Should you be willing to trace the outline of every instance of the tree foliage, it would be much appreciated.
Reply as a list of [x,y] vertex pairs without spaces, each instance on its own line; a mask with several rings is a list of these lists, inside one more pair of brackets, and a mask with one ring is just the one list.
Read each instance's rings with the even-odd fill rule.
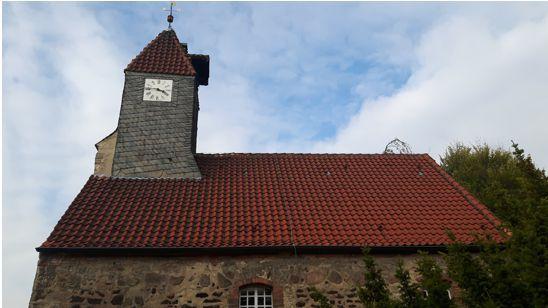
[[449,147],[441,158],[441,165],[456,181],[462,185],[500,218],[511,226],[519,224],[522,217],[529,212],[531,207],[536,208],[541,200],[548,200],[548,180],[544,171],[536,168],[530,156],[525,156],[524,151],[516,143],[512,143],[513,152],[500,148],[493,148],[485,144],[481,145],[469,146],[458,143]]
[[478,254],[470,254],[464,245],[457,243],[450,246],[447,261],[449,275],[463,289],[463,300],[469,307],[548,307],[548,234],[547,229],[548,207],[548,179],[544,171],[535,166],[530,156],[525,156],[524,151],[516,143],[512,143],[512,151],[482,145],[470,147],[459,144],[449,147],[445,154],[441,159],[443,168],[465,187],[503,221],[502,227],[509,231],[509,236],[503,248],[487,238],[477,238],[482,251]]
[[411,280],[411,276],[409,271],[403,267],[403,261],[400,260],[398,263],[395,275],[399,282],[399,290],[401,305],[402,307],[415,308],[425,307],[425,301],[424,294],[421,290],[419,285]]
[[408,270],[403,267],[403,262],[401,259],[398,263],[396,270],[396,276],[400,284],[398,288],[400,293],[400,299],[404,307],[415,308],[422,307],[424,302],[424,298],[423,294],[420,289],[419,285],[411,280],[411,276]]
[[369,253],[371,249],[367,248],[363,248],[363,258],[365,269],[365,281],[364,286],[358,288],[358,295],[362,303],[367,307],[390,307],[390,294],[386,282],[382,276],[381,270],[377,267],[376,263]]
[[450,282],[443,277],[443,270],[434,259],[424,252],[420,252],[420,256],[421,256],[417,262],[417,271],[420,276],[420,284],[421,289],[427,292],[428,296],[427,296],[423,307],[451,307],[453,304],[450,299],[447,292],[451,286]]
[[328,298],[322,293],[318,290],[316,288],[312,287],[310,292],[310,296],[319,306],[319,308],[331,308],[332,306],[330,303]]
[[[399,260],[396,270],[395,275],[399,282],[399,297],[395,298],[390,295],[387,282],[383,278],[381,269],[377,265],[373,257],[369,256],[370,248],[363,248],[363,259],[365,267],[365,281],[364,285],[358,287],[358,296],[361,302],[365,307],[386,308],[425,308],[452,307],[453,303],[448,296],[447,291],[450,287],[450,283],[443,277],[443,271],[435,261],[425,253],[421,253],[417,265],[416,270],[419,275],[418,282],[413,282],[409,270],[405,269],[403,265],[403,261]],[[315,288],[312,288],[310,297],[323,308],[330,308],[332,306],[327,297]]]

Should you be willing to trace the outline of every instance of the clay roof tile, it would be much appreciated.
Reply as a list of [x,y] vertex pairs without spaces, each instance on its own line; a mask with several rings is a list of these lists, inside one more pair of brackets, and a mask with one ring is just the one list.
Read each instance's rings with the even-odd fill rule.
[[[499,221],[479,202],[445,173],[428,155],[365,154],[197,154],[196,159],[203,176],[202,180],[172,179],[138,179],[91,176],[41,248],[94,248],[98,247],[113,248],[153,247],[158,248],[191,247],[220,248],[224,247],[321,246],[362,246],[366,243],[371,246],[439,245],[451,243],[445,231],[449,227],[458,239],[472,243],[474,233],[487,233],[502,242],[502,237],[498,232]],[[416,164],[421,163],[423,176],[416,176]],[[331,175],[341,172],[341,176],[325,176],[325,170],[332,170]],[[346,170],[339,169],[346,164]]]
[[162,32],[153,40],[130,62],[125,71],[151,73],[170,74],[188,76],[196,76],[195,68],[192,65],[190,57],[180,43],[174,30],[166,30]]

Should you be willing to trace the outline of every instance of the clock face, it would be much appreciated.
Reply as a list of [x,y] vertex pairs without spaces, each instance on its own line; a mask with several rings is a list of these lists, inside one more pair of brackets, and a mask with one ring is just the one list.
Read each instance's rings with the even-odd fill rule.
[[148,101],[162,101],[171,102],[173,81],[172,80],[152,79],[147,78],[145,81],[143,100]]

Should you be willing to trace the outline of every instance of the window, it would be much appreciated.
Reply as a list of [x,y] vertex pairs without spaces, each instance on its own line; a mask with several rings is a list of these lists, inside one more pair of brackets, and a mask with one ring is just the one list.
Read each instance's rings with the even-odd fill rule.
[[240,290],[239,305],[240,308],[272,308],[272,289],[268,287],[260,286],[250,286],[244,288]]

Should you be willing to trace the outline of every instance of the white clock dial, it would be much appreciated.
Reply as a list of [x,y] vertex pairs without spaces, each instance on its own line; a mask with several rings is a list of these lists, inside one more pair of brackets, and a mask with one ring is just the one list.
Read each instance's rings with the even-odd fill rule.
[[145,83],[143,95],[143,100],[148,101],[162,101],[171,102],[173,81],[172,80],[152,79],[145,79]]

